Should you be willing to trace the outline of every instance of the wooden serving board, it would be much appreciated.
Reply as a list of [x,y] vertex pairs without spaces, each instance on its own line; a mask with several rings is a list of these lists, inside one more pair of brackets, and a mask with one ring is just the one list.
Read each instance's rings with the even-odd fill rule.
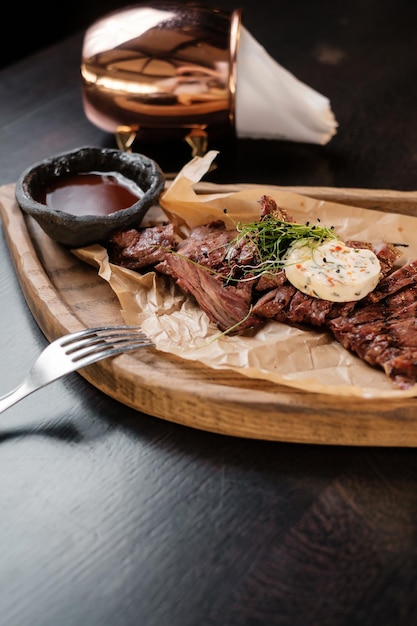
[[[259,380],[253,380],[232,372],[212,370],[194,362],[184,361],[149,347],[94,364],[80,371],[81,375],[99,390],[126,405],[150,415],[193,428],[227,435],[257,439],[321,444],[413,447],[417,445],[417,399],[373,400],[309,393]],[[123,323],[117,298],[106,282],[99,278],[95,269],[81,262],[63,247],[49,239],[31,218],[24,217],[14,200],[14,184],[0,187],[0,211],[4,230],[20,284],[28,305],[41,330],[50,341],[66,333],[101,324]],[[320,199],[385,211],[417,215],[417,192],[404,192],[373,190],[292,187],[280,188]],[[197,191],[210,193],[246,189],[248,185],[219,186],[210,184],[200,184]]]

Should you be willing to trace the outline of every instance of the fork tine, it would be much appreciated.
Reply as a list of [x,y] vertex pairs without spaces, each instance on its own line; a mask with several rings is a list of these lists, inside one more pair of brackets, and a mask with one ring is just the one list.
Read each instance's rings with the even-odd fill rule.
[[136,326],[130,326],[127,325],[123,326],[105,326],[93,328],[90,328],[75,332],[57,339],[61,346],[66,346],[77,342],[83,338],[87,340],[90,338],[96,338],[102,335],[108,338],[113,337],[122,336],[126,334],[126,332],[134,334],[139,337],[140,336],[146,339],[146,335]]
[[82,351],[80,354],[74,354],[70,355],[73,362],[77,367],[78,370],[99,360],[144,347],[152,346],[154,344],[149,340],[139,340],[141,341],[129,342],[125,342],[119,345],[111,344],[104,344],[95,346]]
[[137,348],[144,347],[149,347],[154,344],[149,340],[141,339],[139,340],[128,340],[108,343],[104,342],[80,348],[67,354],[72,361],[77,364],[77,368],[85,366],[80,364],[83,360],[91,359],[98,360],[107,356],[115,355],[123,352],[130,351]]
[[78,352],[83,348],[98,346],[121,345],[132,341],[137,342],[141,342],[152,343],[145,334],[136,327],[111,328],[107,327],[103,328],[93,329],[86,333],[81,330],[81,335],[77,333],[76,336],[68,337],[64,337],[60,344],[65,349],[65,353],[69,355],[74,352]]
[[152,346],[153,342],[137,327],[133,326],[128,326],[112,327],[108,326],[90,329],[62,338],[61,345],[65,350],[65,352],[79,368],[84,367],[84,363],[90,363],[123,352],[141,347]]

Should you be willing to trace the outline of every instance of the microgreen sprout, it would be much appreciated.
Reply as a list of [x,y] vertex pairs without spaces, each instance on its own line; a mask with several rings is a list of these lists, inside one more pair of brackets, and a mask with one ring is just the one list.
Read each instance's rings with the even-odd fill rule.
[[272,215],[268,214],[259,221],[244,224],[240,223],[236,224],[237,235],[230,243],[229,259],[233,254],[233,250],[243,245],[250,245],[255,252],[255,256],[258,261],[256,266],[247,266],[246,271],[255,276],[267,273],[275,273],[285,266],[285,256],[291,246],[295,244],[316,247],[330,239],[339,239],[334,232],[334,227],[326,227],[278,220]]

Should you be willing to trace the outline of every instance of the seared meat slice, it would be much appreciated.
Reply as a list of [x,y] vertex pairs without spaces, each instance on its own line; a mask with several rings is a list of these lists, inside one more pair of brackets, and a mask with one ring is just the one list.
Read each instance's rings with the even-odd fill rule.
[[[166,256],[163,262],[163,271],[171,276],[182,290],[193,296],[201,308],[222,332],[238,324],[237,332],[242,332],[261,323],[259,318],[250,314],[253,286],[252,282],[236,281],[232,279],[236,265],[236,260],[241,260],[242,256],[248,258],[248,252],[240,248],[233,249],[231,255],[229,245],[236,235],[235,230],[226,230],[224,223],[220,220],[206,225],[196,227],[188,238],[179,244],[176,251]],[[228,252],[231,259],[227,258]],[[160,268],[159,264],[156,269]]]
[[289,212],[282,208],[278,206],[276,202],[272,197],[267,195],[263,195],[258,203],[261,205],[261,219],[267,215],[272,215],[275,219],[279,221],[290,222],[294,222],[294,218]]
[[[375,302],[379,301],[389,295],[391,296],[396,293],[401,293],[406,287],[415,286],[417,281],[417,260],[414,260],[398,269],[385,277],[380,282],[374,291],[367,295],[367,301]],[[406,297],[405,293],[402,293],[402,297]]]
[[178,245],[176,252],[191,261],[209,269],[222,276],[229,281],[238,279],[242,268],[247,268],[251,263],[256,262],[256,250],[252,243],[242,239],[234,241],[238,234],[236,230],[226,228],[222,219],[207,224],[195,227],[187,238]]
[[402,267],[383,279],[375,290],[362,301],[360,301],[349,315],[342,315],[328,321],[328,327],[338,341],[347,349],[357,354],[361,359],[374,366],[381,367],[398,388],[408,388],[417,381],[417,260]]
[[253,306],[253,313],[262,318],[273,319],[281,322],[321,326],[325,324],[327,317],[335,303],[329,301],[316,298],[304,294],[294,287],[286,278],[284,270],[280,270],[276,275],[276,283],[281,278],[281,285],[265,292]]
[[201,308],[209,318],[221,331],[225,331],[238,324],[236,331],[241,332],[259,325],[263,321],[258,317],[250,313],[252,294],[252,286],[250,282],[242,282],[235,284],[227,284],[223,278],[198,264],[193,263],[183,256],[172,254],[166,258],[166,263],[169,267],[170,274],[175,280],[178,286],[185,292],[193,296]]
[[176,252],[180,255],[187,258],[194,263],[197,263],[214,271],[227,275],[230,271],[230,267],[225,260],[228,249],[228,245],[236,235],[236,230],[226,230],[223,220],[219,220],[205,225],[195,227],[187,238],[178,245]]
[[175,246],[174,226],[170,223],[168,224],[145,228],[140,230],[132,229],[115,231],[110,238],[107,245],[108,254],[111,262],[133,270],[139,270],[155,264],[163,260],[167,252]]
[[406,389],[414,384],[417,379],[417,322],[414,309],[414,316],[401,319],[384,318],[383,306],[371,305],[368,310],[369,316],[368,321],[363,321],[364,310],[361,315],[362,322],[358,323],[355,315],[348,318],[338,318],[331,323],[331,329],[336,339],[347,349],[355,353],[363,360],[373,366],[381,367],[397,387]]

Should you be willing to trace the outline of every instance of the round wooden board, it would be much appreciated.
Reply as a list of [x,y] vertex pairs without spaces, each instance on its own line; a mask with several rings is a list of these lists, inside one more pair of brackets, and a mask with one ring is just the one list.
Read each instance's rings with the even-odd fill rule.
[[[82,376],[102,392],[123,403],[147,414],[193,428],[239,437],[302,443],[342,445],[402,446],[413,447],[417,445],[417,399],[385,400],[368,400],[309,393],[259,380],[253,380],[232,372],[214,370],[161,353],[152,348],[146,348],[102,361],[80,371]],[[99,278],[95,270],[80,261],[68,251],[48,238],[32,219],[24,217],[14,200],[14,184],[0,188],[0,209],[5,233],[18,278],[27,303],[41,330],[50,341],[66,333],[101,324],[123,323],[117,299],[106,282]],[[417,206],[417,194],[408,192],[303,188],[286,188],[291,191],[338,202],[382,210],[413,214]],[[200,191],[218,192],[246,187],[202,185]]]

